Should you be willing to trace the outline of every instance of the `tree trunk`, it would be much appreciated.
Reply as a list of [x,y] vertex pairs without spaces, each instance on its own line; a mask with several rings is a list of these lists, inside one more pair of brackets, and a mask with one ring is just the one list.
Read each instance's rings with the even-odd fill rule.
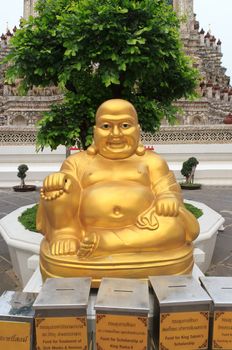
[[86,133],[87,128],[87,124],[86,126],[84,122],[81,127],[80,134],[80,141],[81,145],[80,145],[83,150],[86,150],[87,148],[86,144],[85,146],[86,142],[87,132]]
[[117,85],[113,84],[111,88],[113,94],[113,98],[122,98],[122,89],[121,85]]
[[120,84],[113,84],[111,85],[111,89],[113,94],[113,98],[122,98],[123,93],[123,89],[125,80],[125,73],[121,73],[119,77]]

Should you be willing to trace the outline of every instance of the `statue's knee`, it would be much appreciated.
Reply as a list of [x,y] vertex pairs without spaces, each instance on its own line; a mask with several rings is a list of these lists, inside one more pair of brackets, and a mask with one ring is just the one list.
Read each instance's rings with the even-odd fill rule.
[[172,237],[184,239],[185,235],[184,230],[184,226],[179,217],[179,216],[175,217],[159,217],[159,230],[161,233],[162,234],[167,236],[167,238],[172,239]]

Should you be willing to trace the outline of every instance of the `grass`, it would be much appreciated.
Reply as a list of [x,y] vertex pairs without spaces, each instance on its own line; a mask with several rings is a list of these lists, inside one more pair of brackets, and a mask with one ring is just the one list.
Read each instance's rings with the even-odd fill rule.
[[197,219],[203,215],[203,211],[200,209],[188,203],[184,203],[185,206],[187,210],[189,210]]
[[[36,215],[38,207],[38,203],[31,208],[28,209],[24,211],[18,219],[19,222],[27,229],[31,231],[37,232],[36,227]],[[185,206],[187,210],[188,210],[198,219],[201,215],[202,217],[203,213],[202,210],[190,204],[186,203],[184,203]]]
[[31,231],[37,232],[36,227],[36,215],[38,207],[38,204],[37,204],[32,207],[25,210],[18,219],[19,222],[27,229]]

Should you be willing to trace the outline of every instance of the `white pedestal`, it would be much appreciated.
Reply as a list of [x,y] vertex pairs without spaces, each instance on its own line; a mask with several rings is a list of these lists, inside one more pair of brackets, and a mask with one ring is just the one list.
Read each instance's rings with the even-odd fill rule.
[[[42,278],[39,267],[37,267],[30,279],[26,285],[23,290],[23,292],[38,293],[39,293],[43,285]],[[199,280],[200,277],[204,276],[203,272],[202,272],[196,264],[195,263],[193,269],[192,274],[193,278],[200,283]]]

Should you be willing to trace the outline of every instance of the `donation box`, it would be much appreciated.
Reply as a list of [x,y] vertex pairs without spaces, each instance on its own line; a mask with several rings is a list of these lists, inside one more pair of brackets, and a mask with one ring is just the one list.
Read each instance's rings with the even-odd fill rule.
[[32,293],[27,293],[11,291],[5,291],[0,298],[0,349],[13,350],[33,350],[33,330],[34,310],[32,309],[32,305],[35,299],[36,295]]
[[201,277],[200,279],[204,287],[209,294],[213,301],[213,322],[212,329],[213,327],[212,338],[212,349],[232,349],[232,277]]
[[209,315],[211,300],[208,295],[196,280],[193,279],[192,276],[158,276],[156,277],[150,277],[150,281],[155,294],[154,313],[154,322],[155,326],[154,333],[154,342],[156,343],[159,350],[187,350],[208,349]]
[[87,329],[87,308],[91,284],[91,278],[51,278],[46,280],[33,306],[35,310],[35,319],[36,341],[37,349],[44,350],[88,350]]
[[103,278],[100,285],[95,305],[96,315],[96,350],[107,350],[116,349],[120,350],[124,349],[137,350],[146,350],[148,341],[148,323],[149,301],[148,283],[145,281],[129,279],[111,278]]

